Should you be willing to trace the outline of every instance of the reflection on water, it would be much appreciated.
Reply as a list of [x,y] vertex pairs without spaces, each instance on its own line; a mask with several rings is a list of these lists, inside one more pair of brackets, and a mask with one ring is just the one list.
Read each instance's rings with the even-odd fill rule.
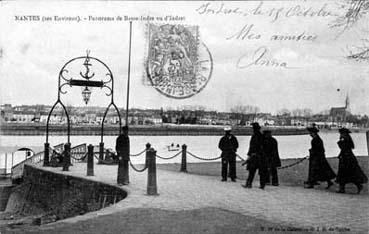
[[[131,154],[135,154],[141,152],[145,147],[146,143],[150,143],[160,156],[165,157],[171,157],[179,151],[168,151],[168,146],[172,144],[187,145],[187,150],[196,155],[206,158],[214,158],[220,156],[220,150],[217,148],[220,136],[131,136]],[[306,156],[310,147],[311,136],[307,135],[296,135],[294,136],[276,136],[278,142],[280,158],[300,158]],[[0,143],[2,148],[13,146],[26,147],[33,147],[37,149],[42,149],[45,142],[45,136],[0,136]],[[332,132],[319,134],[323,140],[327,157],[334,157],[338,155],[339,149],[336,143],[339,137],[338,133]],[[366,138],[365,133],[351,133],[355,146],[354,153],[357,155],[368,155],[366,143]],[[79,144],[84,143],[98,145],[100,141],[100,136],[71,136],[72,147]],[[238,136],[240,146],[238,150],[239,155],[245,158],[249,146],[250,136]],[[67,141],[67,136],[49,136],[50,145],[56,145]],[[112,136],[104,136],[105,147],[114,149],[116,137]],[[173,159],[167,160],[157,159],[157,163],[180,163],[180,156]],[[130,157],[133,163],[144,163],[144,154],[139,157]],[[188,155],[187,162],[199,162],[199,160]],[[0,162],[0,168],[3,168],[4,162],[4,155],[2,152]],[[15,163],[23,159],[24,154],[21,156],[16,156],[14,161]],[[8,168],[11,164],[8,155]]]

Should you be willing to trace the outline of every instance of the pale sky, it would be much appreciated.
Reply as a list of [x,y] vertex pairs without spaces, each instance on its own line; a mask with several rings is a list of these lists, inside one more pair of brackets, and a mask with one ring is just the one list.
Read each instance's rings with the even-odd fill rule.
[[[88,20],[89,16],[106,16],[110,17],[125,16],[180,16],[186,19],[178,21],[151,21],[156,24],[179,24],[199,27],[200,39],[209,49],[213,58],[213,73],[207,85],[201,92],[190,98],[181,100],[169,98],[161,94],[150,85],[145,75],[145,62],[148,50],[146,21],[133,21],[130,107],[146,108],[176,107],[186,105],[202,105],[210,109],[227,112],[234,105],[256,105],[264,112],[275,113],[278,109],[311,108],[315,113],[335,106],[343,106],[346,94],[350,96],[350,108],[353,113],[362,114],[369,114],[369,71],[368,62],[349,61],[345,58],[353,46],[362,46],[362,39],[368,37],[363,33],[369,31],[368,16],[340,35],[342,28],[329,28],[337,17],[344,14],[345,9],[334,1],[294,1],[208,2],[120,2],[114,1],[46,2],[1,2],[0,3],[0,47],[2,51],[0,59],[0,103],[23,104],[53,104],[57,97],[58,74],[63,65],[72,58],[85,55],[87,49],[91,50],[90,56],[98,58],[107,64],[112,71],[115,79],[115,102],[120,107],[125,107],[128,58],[129,22],[125,21],[101,22]],[[55,21],[49,22],[16,20],[16,16],[26,15],[47,16],[81,16],[82,22],[71,22]],[[265,49],[267,59],[281,63],[285,62],[289,68],[258,65],[244,66],[251,63],[254,53],[260,48]],[[71,105],[82,106],[81,87],[72,87],[62,98],[63,102]],[[106,105],[111,100],[99,89],[94,89],[89,105]],[[275,34],[280,35],[297,36],[302,34],[306,36],[313,36],[315,40],[285,41],[274,41],[270,38]],[[242,30],[246,26],[251,28],[249,35],[254,34],[253,39],[226,39]],[[315,11],[319,16],[301,16],[310,8],[308,14]],[[322,17],[324,11],[331,14]],[[260,35],[260,39],[255,39],[255,35]]]

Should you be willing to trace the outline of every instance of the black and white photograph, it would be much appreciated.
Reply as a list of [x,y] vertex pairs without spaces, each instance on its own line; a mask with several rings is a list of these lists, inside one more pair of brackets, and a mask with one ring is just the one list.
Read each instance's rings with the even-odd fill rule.
[[0,233],[71,233],[75,234],[152,233],[180,234],[269,233],[369,233],[369,0],[329,0],[171,1],[80,0],[42,1],[0,0]]

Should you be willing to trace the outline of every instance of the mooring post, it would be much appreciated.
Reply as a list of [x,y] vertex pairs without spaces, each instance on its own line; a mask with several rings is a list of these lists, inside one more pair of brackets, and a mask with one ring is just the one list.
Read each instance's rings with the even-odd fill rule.
[[43,166],[49,166],[49,145],[50,147],[49,143],[45,143],[44,146],[44,159]]
[[11,166],[13,169],[14,163],[14,152],[12,152],[12,162]]
[[99,147],[99,158],[101,161],[104,160],[104,142],[100,142]]
[[70,155],[71,151],[71,142],[70,144],[69,142],[65,144],[64,147],[63,164],[64,162],[63,167],[63,171],[69,171],[69,167],[71,164],[71,159]]
[[151,145],[152,144],[148,143],[146,145],[146,155],[145,162],[145,166],[148,166],[148,152],[151,146]]
[[8,174],[7,173],[7,153],[5,153],[5,174],[4,175]]
[[148,176],[147,191],[147,195],[158,195],[157,190],[156,170],[156,151],[152,148],[151,148],[147,151],[148,153]]
[[182,158],[180,172],[187,172],[187,161],[186,157],[187,153],[187,145],[183,144],[182,147]]
[[366,132],[366,138],[367,144],[368,156],[369,154],[369,131]]
[[94,176],[94,164],[93,151],[94,153],[93,148],[94,148],[92,144],[91,144],[89,145],[88,146],[87,164],[87,176]]

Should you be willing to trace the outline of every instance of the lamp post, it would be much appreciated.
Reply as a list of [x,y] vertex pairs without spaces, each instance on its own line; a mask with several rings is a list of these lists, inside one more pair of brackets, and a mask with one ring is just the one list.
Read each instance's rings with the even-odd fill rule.
[[85,103],[87,105],[90,99],[91,93],[92,93],[90,89],[86,86],[85,87],[82,92],[83,100]]
[[[65,63],[59,73],[58,84],[58,93],[57,100],[50,110],[47,120],[46,129],[46,140],[45,147],[44,166],[49,165],[49,145],[48,141],[49,133],[49,124],[51,115],[56,106],[60,104],[67,118],[67,143],[68,147],[65,148],[66,151],[70,150],[70,120],[67,109],[60,98],[62,94],[66,94],[68,92],[63,88],[78,86],[82,87],[82,98],[86,105],[88,104],[92,93],[91,89],[94,87],[98,87],[107,90],[106,95],[112,98],[105,111],[101,125],[101,141],[100,146],[104,147],[103,139],[104,131],[104,121],[110,107],[114,107],[119,118],[119,133],[121,130],[121,119],[119,111],[114,102],[114,82],[113,75],[109,67],[99,59],[89,56],[90,51],[86,51],[88,55],[74,58]],[[68,170],[70,162],[65,164],[64,170]],[[70,152],[66,152],[66,156],[70,154]],[[99,69],[95,69],[96,66]],[[68,157],[70,161],[70,157]]]

